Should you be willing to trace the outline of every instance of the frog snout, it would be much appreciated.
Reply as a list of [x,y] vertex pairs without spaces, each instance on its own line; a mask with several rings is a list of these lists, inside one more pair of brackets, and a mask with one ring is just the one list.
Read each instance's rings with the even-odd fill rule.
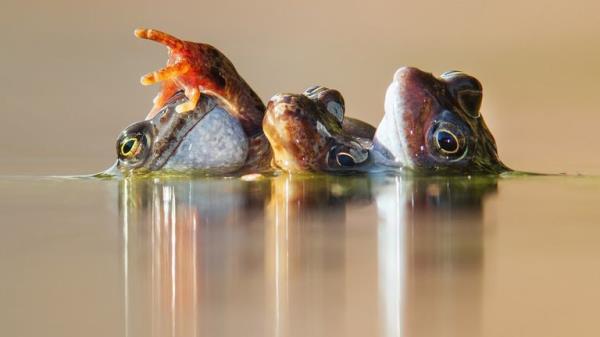
[[405,66],[400,68],[394,73],[393,80],[401,83],[409,81],[413,81],[419,78],[423,77],[423,75],[427,75],[428,74],[424,72],[417,68]]

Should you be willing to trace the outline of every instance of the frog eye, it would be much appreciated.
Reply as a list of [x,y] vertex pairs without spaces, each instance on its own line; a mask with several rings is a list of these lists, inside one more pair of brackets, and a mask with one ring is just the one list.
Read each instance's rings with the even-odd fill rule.
[[335,156],[335,163],[338,167],[345,168],[351,168],[363,163],[368,159],[368,151],[364,150],[360,145],[353,142],[347,144],[335,146],[332,150],[332,152]]
[[443,153],[449,155],[456,154],[460,147],[459,141],[457,136],[449,130],[440,129],[435,132],[434,137],[435,143],[439,150]]
[[466,155],[468,146],[465,132],[469,132],[463,129],[454,123],[446,121],[440,121],[434,125],[430,132],[430,140],[429,144],[433,154],[440,159],[444,161],[446,160],[455,161],[462,159]]
[[139,134],[127,135],[121,138],[117,144],[118,154],[119,159],[131,166],[143,160],[148,151],[147,152],[148,143],[147,138],[144,134],[138,133]]
[[123,131],[117,141],[116,147],[118,159],[120,164],[130,168],[135,168],[142,165],[150,154],[151,141],[150,140],[151,136],[150,127],[147,122],[141,122],[132,125]]
[[357,164],[355,158],[349,153],[345,152],[341,152],[336,155],[336,161],[340,167],[353,167]]
[[135,154],[139,152],[140,148],[140,141],[135,137],[127,137],[121,142],[120,151],[120,156],[128,158],[135,156]]

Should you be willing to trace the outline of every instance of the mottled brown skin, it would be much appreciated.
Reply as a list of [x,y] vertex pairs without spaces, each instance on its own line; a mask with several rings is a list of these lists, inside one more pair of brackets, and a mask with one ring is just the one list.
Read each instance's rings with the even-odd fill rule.
[[[308,88],[304,94],[280,94],[273,97],[268,103],[263,124],[263,129],[273,149],[273,165],[289,172],[314,172],[344,170],[343,166],[338,161],[336,157],[339,153],[346,154],[362,160],[366,159],[367,154],[360,142],[370,140],[364,140],[344,130],[344,105],[342,96],[337,91],[321,87]],[[353,121],[353,129],[356,133],[371,134],[373,127],[365,123]],[[328,108],[333,106],[329,102],[337,103],[335,112]]]
[[[325,156],[327,149],[330,145],[326,137],[317,131],[317,123],[328,114],[313,101],[302,95],[278,95],[271,99],[267,105],[267,111],[263,124],[263,129],[271,145],[274,154],[273,159],[273,164],[290,172],[307,171],[319,171]],[[330,123],[334,126],[333,116]]]

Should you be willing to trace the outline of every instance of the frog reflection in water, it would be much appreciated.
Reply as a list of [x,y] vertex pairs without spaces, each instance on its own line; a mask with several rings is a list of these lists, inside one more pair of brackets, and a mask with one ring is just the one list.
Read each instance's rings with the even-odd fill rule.
[[[443,73],[439,78],[415,68],[404,67],[398,70],[386,92],[384,117],[371,139],[372,127],[354,120],[349,123],[344,122],[343,100],[340,94],[335,104],[313,96],[310,89],[301,95],[281,94],[274,96],[268,104],[263,126],[264,131],[272,146],[275,166],[290,172],[344,172],[409,171],[430,174],[498,174],[509,170],[498,158],[495,142],[479,111],[482,98],[482,85],[474,77],[455,71]],[[320,91],[327,92],[326,88],[319,88]]]
[[265,109],[264,105],[258,96],[238,73],[229,59],[214,47],[206,44],[183,41],[160,31],[148,29],[139,29],[134,32],[137,37],[156,41],[167,46],[169,50],[169,59],[166,67],[143,76],[141,82],[145,85],[161,82],[161,90],[154,100],[154,106],[145,120],[127,127],[119,136],[116,144],[118,159],[116,164],[105,173],[111,175],[165,171],[191,171],[210,174],[225,174],[238,171],[259,171],[269,167],[271,156],[270,146],[262,131],[262,121]]
[[[251,318],[258,324],[227,326],[227,335],[265,335],[265,331],[278,331],[284,336],[290,331],[306,332],[298,335],[332,335],[355,322],[368,323],[375,327],[379,323],[386,336],[430,335],[425,332],[476,332],[481,316],[483,277],[485,222],[483,218],[485,201],[496,193],[498,179],[494,177],[418,177],[414,179],[380,176],[315,175],[308,177],[281,175],[256,182],[216,179],[174,179],[167,177],[152,179],[121,179],[118,189],[122,247],[124,317],[127,336],[181,336],[222,335],[224,322]],[[363,310],[341,310],[352,303]],[[453,324],[431,324],[431,317]],[[365,321],[364,312],[375,312]],[[298,312],[303,315],[298,325]]]

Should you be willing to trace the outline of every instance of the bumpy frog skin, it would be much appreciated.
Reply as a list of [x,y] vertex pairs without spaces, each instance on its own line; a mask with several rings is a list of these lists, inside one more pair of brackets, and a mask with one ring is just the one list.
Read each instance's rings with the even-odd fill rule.
[[137,29],[134,34],[139,38],[152,40],[167,46],[170,55],[166,67],[142,76],[141,81],[145,86],[161,82],[161,88],[145,120],[131,125],[122,132],[117,141],[117,163],[104,174],[123,175],[161,171],[212,174],[253,173],[266,170],[271,165],[289,172],[357,172],[408,171],[430,174],[495,174],[510,170],[498,159],[495,142],[479,111],[482,97],[482,86],[476,79],[461,72],[447,72],[438,77],[414,68],[402,68],[397,71],[386,93],[384,118],[377,129],[359,120],[345,117],[344,99],[338,91],[319,86],[309,88],[302,94],[280,94],[273,97],[266,108],[258,96],[238,73],[230,60],[214,47],[206,44],[184,41],[162,32],[150,29]]
[[154,100],[154,106],[144,121],[131,125],[122,132],[117,141],[117,164],[106,173],[118,174],[143,173],[155,171],[193,171],[197,173],[218,174],[259,171],[268,167],[271,157],[270,146],[262,131],[262,121],[265,109],[264,105],[258,96],[238,73],[229,59],[214,47],[206,44],[183,41],[165,33],[149,29],[137,29],[134,34],[140,38],[153,40],[168,46],[169,58],[166,67],[143,76],[140,81],[145,85],[161,82],[162,88]]
[[499,159],[494,138],[486,125],[480,112],[482,97],[482,87],[479,81],[473,77],[458,71],[452,71],[442,74],[439,78],[415,68],[405,67],[398,70],[394,75],[393,80],[387,90],[385,100],[385,114],[376,132],[372,151],[382,156],[383,160],[378,156],[379,164],[399,168],[404,167],[418,172],[441,173],[468,173],[495,174],[510,170]]
[[273,165],[290,172],[321,171],[340,171],[354,168],[357,161],[366,161],[369,155],[366,149],[370,143],[370,138],[374,133],[374,128],[367,124],[352,119],[344,118],[344,100],[338,91],[322,87],[311,87],[302,94],[280,94],[275,96],[269,101],[263,124],[264,131],[272,147],[273,153]]
[[372,139],[350,132],[351,128],[341,127],[335,109],[327,109],[327,104],[311,98],[310,92],[302,95],[282,94],[274,96],[268,104],[263,126],[274,152],[273,164],[288,172],[317,171],[333,172],[342,171],[369,172],[388,171],[405,171],[429,174],[497,174],[509,170],[498,158],[495,142],[479,111],[482,97],[482,86],[474,77],[455,71],[442,74],[439,78],[415,68],[404,67],[397,71],[386,93],[385,102],[385,114]]

